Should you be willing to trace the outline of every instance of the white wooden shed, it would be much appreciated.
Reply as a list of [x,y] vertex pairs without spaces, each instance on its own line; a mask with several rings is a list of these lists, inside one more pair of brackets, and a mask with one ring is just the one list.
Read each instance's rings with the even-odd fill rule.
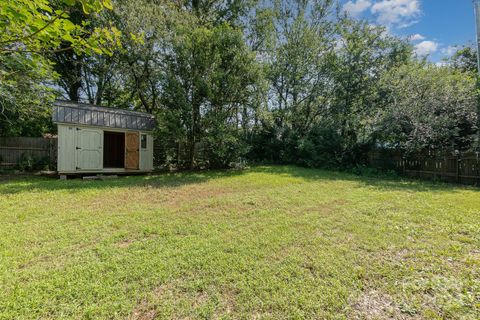
[[58,147],[57,170],[60,175],[92,173],[136,173],[149,172],[153,170],[153,140],[152,131],[155,125],[154,117],[150,114],[126,110],[58,100],[55,105],[52,117],[58,128]]

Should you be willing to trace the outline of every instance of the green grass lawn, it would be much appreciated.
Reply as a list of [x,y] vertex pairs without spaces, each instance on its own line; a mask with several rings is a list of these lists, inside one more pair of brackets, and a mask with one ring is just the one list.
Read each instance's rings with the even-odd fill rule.
[[352,175],[291,167],[257,167],[245,171],[186,173],[128,177],[105,181],[59,180],[29,177],[0,182],[0,319],[186,319],[293,319],[480,319],[480,189],[419,182],[358,177]]

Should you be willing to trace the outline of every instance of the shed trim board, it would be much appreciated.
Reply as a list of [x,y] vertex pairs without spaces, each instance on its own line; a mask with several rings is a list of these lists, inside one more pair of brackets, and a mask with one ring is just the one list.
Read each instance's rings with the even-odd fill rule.
[[[153,137],[151,133],[154,125],[154,119],[152,115],[132,111],[79,104],[72,102],[57,102],[52,118],[58,128],[58,167],[57,171],[61,174],[106,173],[145,173],[153,170]],[[108,122],[98,121],[98,116],[101,113],[108,116]],[[120,136],[115,133],[121,133],[124,137],[122,142]],[[72,118],[65,118],[68,113]],[[88,123],[78,123],[83,121]],[[99,125],[105,123],[109,125]]]
[[126,131],[139,132],[140,134],[144,134],[151,135],[153,131],[141,130],[135,130],[118,128],[104,127],[95,126],[95,127],[87,125],[69,123],[58,122],[55,124],[60,125],[72,127],[87,128],[94,128],[109,132],[128,132]]

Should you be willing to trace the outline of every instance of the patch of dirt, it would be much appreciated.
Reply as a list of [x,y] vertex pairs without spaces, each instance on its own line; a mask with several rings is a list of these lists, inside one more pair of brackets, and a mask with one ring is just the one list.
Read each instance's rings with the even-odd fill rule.
[[[162,314],[163,306],[167,306],[172,313],[168,315],[168,319],[190,319],[194,310],[206,305],[211,298],[218,301],[214,312],[211,316],[212,319],[221,319],[235,311],[238,292],[234,289],[230,288],[219,288],[211,287],[207,290],[200,290],[196,291],[188,285],[189,278],[179,278],[167,282],[154,288],[147,296],[138,303],[128,318],[130,320],[148,320],[159,319],[166,314]],[[185,305],[191,306],[191,310],[184,310]],[[213,292],[214,296],[210,296]]]
[[[157,316],[157,312],[151,300],[147,298],[142,299],[134,309],[131,314],[128,318],[130,320],[154,320]],[[152,295],[154,300],[162,300],[165,296],[169,289],[170,290],[171,283],[167,283],[161,285],[157,287],[152,291]]]
[[471,250],[468,256],[470,256],[468,257],[474,260],[479,261],[480,261],[480,250],[474,250],[476,249],[472,250]]
[[252,319],[255,320],[268,318],[272,318],[272,314],[269,312],[254,312],[252,315]]
[[329,202],[321,203],[312,207],[311,207],[305,209],[306,211],[315,212],[326,215],[328,215],[334,212],[334,210],[349,203],[349,201],[341,199],[337,199]]
[[[128,319],[133,320],[151,320],[156,318],[159,314],[158,310],[156,309],[156,305],[162,305],[169,304],[174,306],[173,310],[176,310],[175,305],[184,301],[188,301],[188,304],[194,309],[199,308],[208,302],[209,298],[207,291],[203,291],[192,292],[187,290],[184,283],[189,280],[181,278],[163,284],[153,289],[150,295],[146,298],[140,301],[133,311]],[[186,319],[185,315],[177,314],[174,313],[168,318],[175,319]]]
[[212,199],[235,192],[228,189],[215,186],[206,185],[206,186],[189,185],[172,188],[147,186],[143,187],[134,187],[123,190],[110,199],[100,198],[91,200],[89,208],[98,211],[102,211],[131,212],[132,204],[140,204],[147,207],[173,209],[181,210],[184,205],[188,205],[193,207],[197,204],[203,205],[204,200]]
[[134,310],[132,314],[127,318],[130,320],[153,320],[157,317],[157,313],[155,310],[149,309],[148,308],[148,303],[143,303],[143,302],[137,306]]
[[376,259],[387,262],[397,265],[400,264],[404,264],[408,262],[415,262],[415,254],[419,253],[409,248],[393,248],[389,249],[381,250],[375,253]]
[[351,305],[352,312],[348,319],[394,319],[398,320],[415,319],[410,316],[402,313],[398,306],[393,301],[391,297],[387,294],[377,290],[369,290],[358,297]]
[[117,247],[122,248],[126,248],[130,246],[133,242],[133,240],[129,239],[123,239],[123,240],[117,243]]
[[193,298],[193,302],[192,304],[193,308],[197,308],[202,306],[203,305],[207,302],[209,298],[208,293],[204,291],[200,291],[195,294]]
[[20,270],[28,268],[38,263],[43,263],[51,261],[53,258],[53,256],[41,256],[39,257],[31,260],[21,265],[17,268],[20,269]]
[[220,319],[224,317],[226,315],[230,314],[235,311],[238,292],[235,291],[230,289],[229,289],[222,290],[219,306],[215,312],[214,319]]

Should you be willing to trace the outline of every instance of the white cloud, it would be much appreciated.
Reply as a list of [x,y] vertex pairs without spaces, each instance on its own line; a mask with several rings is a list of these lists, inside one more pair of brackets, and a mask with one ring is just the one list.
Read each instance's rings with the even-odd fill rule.
[[450,57],[451,56],[456,52],[458,48],[455,46],[449,46],[445,48],[444,48],[441,50],[442,54],[443,54]]
[[419,34],[415,34],[411,36],[410,39],[412,41],[418,41],[425,40],[425,37],[423,35]]
[[437,52],[439,45],[437,42],[431,41],[426,40],[421,42],[416,45],[415,46],[415,51],[417,55],[422,56],[426,56],[434,53]]
[[372,2],[369,0],[351,0],[344,4],[343,9],[343,11],[347,12],[350,16],[357,17],[372,6]]
[[380,0],[375,3],[371,8],[372,14],[377,15],[377,19],[378,23],[388,26],[394,26],[400,28],[404,28],[409,26],[417,22],[422,12],[420,4],[420,0]]
[[438,67],[445,67],[449,65],[449,63],[445,61],[437,61],[439,62],[435,62],[435,65]]

